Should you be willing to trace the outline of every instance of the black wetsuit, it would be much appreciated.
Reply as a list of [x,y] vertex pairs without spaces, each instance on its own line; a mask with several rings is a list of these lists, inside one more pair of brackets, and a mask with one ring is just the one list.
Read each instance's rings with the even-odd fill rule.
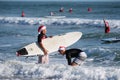
[[42,39],[44,39],[48,37],[46,35],[41,33],[41,34],[38,35],[38,43],[42,42]]
[[68,65],[71,65],[72,61],[71,62],[71,58],[75,58],[79,57],[80,52],[84,52],[82,50],[78,49],[70,49],[65,51],[67,62],[68,60]]

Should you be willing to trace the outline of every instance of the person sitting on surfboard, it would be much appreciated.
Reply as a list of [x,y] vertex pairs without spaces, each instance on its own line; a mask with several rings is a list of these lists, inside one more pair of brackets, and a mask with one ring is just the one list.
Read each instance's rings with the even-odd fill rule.
[[109,33],[110,31],[110,27],[108,22],[103,19],[105,26],[105,33]]
[[[79,49],[74,49],[76,48],[65,50],[67,49],[63,46],[60,46],[58,50],[61,55],[66,55],[66,58],[68,62],[68,65],[75,66],[77,65],[81,65],[83,62],[87,57],[86,53]],[[71,58],[74,58],[72,62]]]
[[48,63],[49,61],[48,52],[47,54],[48,50],[43,46],[42,41],[43,39],[47,38],[46,33],[46,26],[42,25],[38,28],[38,34],[39,32],[38,37],[38,42],[44,53],[44,55],[42,56],[38,56],[38,63]]

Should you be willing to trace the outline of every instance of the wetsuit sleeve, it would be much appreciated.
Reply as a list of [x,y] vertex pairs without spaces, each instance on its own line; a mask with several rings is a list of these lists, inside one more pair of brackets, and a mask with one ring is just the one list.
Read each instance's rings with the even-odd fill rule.
[[71,65],[71,55],[67,54],[66,56],[67,62],[68,60],[68,65]]

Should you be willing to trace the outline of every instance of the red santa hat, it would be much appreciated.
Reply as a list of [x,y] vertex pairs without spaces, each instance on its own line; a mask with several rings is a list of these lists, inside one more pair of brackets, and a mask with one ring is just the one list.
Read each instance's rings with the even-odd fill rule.
[[42,33],[40,32],[46,29],[46,26],[42,25],[38,28],[38,33]]

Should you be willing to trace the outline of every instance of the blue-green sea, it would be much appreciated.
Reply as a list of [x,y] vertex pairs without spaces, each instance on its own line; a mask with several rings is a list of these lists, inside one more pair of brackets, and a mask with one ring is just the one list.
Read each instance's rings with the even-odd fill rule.
[[[37,1],[25,1],[23,2],[19,1],[13,2],[15,1],[0,1],[0,80],[120,80],[120,42],[108,43],[101,41],[101,39],[111,38],[114,37],[119,37],[120,39],[120,2],[90,2],[70,1],[66,2],[64,1],[60,2],[60,1],[53,2],[53,1],[46,2],[48,1],[43,2]],[[83,33],[82,37],[79,41],[72,45],[66,48],[68,49],[73,48],[77,48],[81,49],[86,52],[88,56],[86,60],[83,65],[74,67],[68,66],[65,57],[60,55],[56,52],[50,54],[50,63],[48,64],[37,64],[37,60],[38,60],[37,56],[33,57],[26,58],[24,57],[17,57],[16,55],[16,51],[24,46],[33,42],[37,41],[37,37],[38,33],[37,31],[38,27],[42,24],[44,24],[47,28],[47,34],[48,36],[52,35],[56,35],[66,33],[68,32],[79,31]],[[104,27],[103,18],[107,21],[109,22],[110,28],[110,33],[106,34],[104,32]],[[54,12],[56,17],[57,16],[66,16],[63,18],[58,18],[52,17],[46,18],[46,16],[50,16],[50,12]],[[59,12],[60,7],[64,8],[64,12]],[[25,17],[21,17],[21,14],[23,10],[25,14]],[[72,13],[68,13],[70,8],[74,9],[73,10]],[[91,11],[88,11],[88,8],[91,8]]]

